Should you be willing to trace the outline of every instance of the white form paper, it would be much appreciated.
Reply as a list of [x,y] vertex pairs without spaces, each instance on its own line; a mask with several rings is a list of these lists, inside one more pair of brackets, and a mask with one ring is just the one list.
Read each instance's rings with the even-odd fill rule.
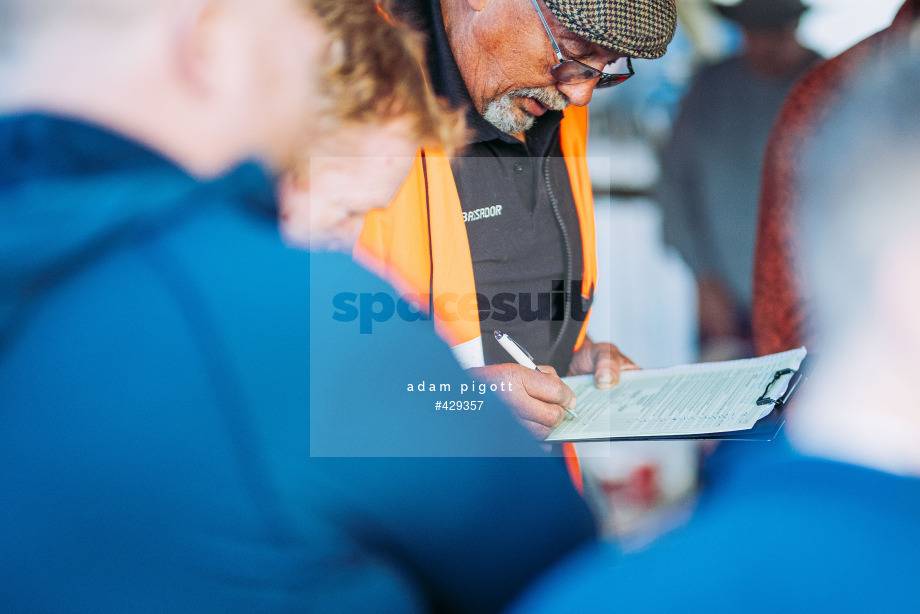
[[[552,429],[546,441],[582,441],[626,437],[697,435],[751,429],[759,419],[772,412],[773,405],[757,405],[756,401],[762,396],[777,372],[786,369],[797,370],[806,354],[805,347],[786,352],[752,359],[687,365],[661,369],[622,372],[619,384],[612,389],[600,390],[594,387],[592,374],[563,378],[576,394],[578,419],[568,415],[562,424]],[[771,386],[767,397],[775,399],[782,396],[792,378],[791,374],[782,377]]]

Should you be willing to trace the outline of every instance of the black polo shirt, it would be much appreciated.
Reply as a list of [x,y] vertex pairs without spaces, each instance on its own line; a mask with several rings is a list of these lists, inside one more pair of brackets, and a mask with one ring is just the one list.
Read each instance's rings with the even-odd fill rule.
[[466,107],[468,126],[473,132],[472,143],[451,164],[464,214],[478,298],[486,365],[509,362],[511,357],[494,341],[493,330],[506,331],[532,354],[539,364],[552,364],[562,375],[567,372],[576,339],[589,304],[580,295],[583,266],[581,233],[570,181],[562,155],[558,131],[563,112],[547,111],[527,133],[526,144],[494,127],[477,112],[451,52],[438,0],[402,0],[396,8],[401,15],[429,35],[428,56],[434,90],[457,107]]

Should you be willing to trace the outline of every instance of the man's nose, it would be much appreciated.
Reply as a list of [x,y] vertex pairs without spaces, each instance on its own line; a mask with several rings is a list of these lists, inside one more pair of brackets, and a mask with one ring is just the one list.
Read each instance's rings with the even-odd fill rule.
[[568,98],[571,103],[576,106],[585,106],[590,102],[598,79],[591,80],[578,83],[557,83],[557,89]]

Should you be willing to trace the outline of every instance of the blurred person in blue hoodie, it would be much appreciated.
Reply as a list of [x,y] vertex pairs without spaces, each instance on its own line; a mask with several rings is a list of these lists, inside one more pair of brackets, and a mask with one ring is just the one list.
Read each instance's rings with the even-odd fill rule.
[[[0,0],[0,423],[0,611],[24,611],[294,611],[328,612],[497,611],[549,564],[594,536],[593,522],[557,459],[547,459],[497,398],[484,394],[479,412],[435,411],[445,393],[406,394],[406,382],[469,382],[427,323],[392,319],[368,335],[331,318],[333,297],[345,289],[375,295],[390,289],[342,257],[287,249],[280,238],[272,176],[309,154],[337,101],[326,98],[331,53],[342,43],[324,14],[294,0],[47,0]],[[370,140],[380,111],[395,119],[412,111],[383,83],[381,105],[362,114]],[[383,74],[425,82],[407,46],[403,64]],[[387,27],[373,1],[347,3],[367,18],[367,29]],[[394,61],[365,52],[356,62]]]
[[608,550],[594,551],[574,560],[524,602],[516,612],[710,612],[715,608],[730,612],[919,612],[920,596],[916,588],[916,561],[920,546],[920,409],[917,398],[917,374],[920,369],[920,188],[917,169],[920,164],[920,56],[916,44],[920,30],[913,28],[914,51],[878,57],[870,72],[850,72],[840,105],[835,105],[803,155],[801,222],[797,230],[796,252],[802,254],[809,292],[822,333],[822,356],[790,412],[785,437],[778,441],[731,448],[733,456],[711,480],[688,524],[639,553],[620,557]]

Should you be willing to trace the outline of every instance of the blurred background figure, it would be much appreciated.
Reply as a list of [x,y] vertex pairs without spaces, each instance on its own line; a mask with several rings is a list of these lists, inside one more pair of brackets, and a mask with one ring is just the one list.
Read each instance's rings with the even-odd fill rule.
[[[592,100],[588,160],[594,185],[598,243],[599,281],[589,331],[593,338],[614,338],[626,354],[645,367],[662,367],[696,361],[699,355],[697,292],[694,276],[674,247],[663,242],[663,217],[655,194],[661,171],[657,153],[669,139],[680,101],[697,70],[741,52],[744,41],[741,27],[722,17],[709,0],[678,0],[680,25],[665,57],[654,62],[635,60],[637,73],[628,87],[616,88]],[[597,476],[605,493],[608,530],[639,548],[680,519],[696,489],[697,463],[696,442],[621,442],[588,450],[578,447],[585,468]],[[808,12],[803,13],[798,36],[803,45],[830,57],[888,25],[904,0],[810,0]],[[754,319],[759,307],[783,307],[787,301],[776,293],[788,291],[788,285],[777,283],[763,272],[782,274],[789,270],[783,259],[791,257],[785,239],[775,256],[766,261],[756,279],[767,279],[762,301],[755,301]],[[782,179],[799,166],[786,147],[773,154]],[[760,225],[761,231],[779,223],[784,237],[794,225],[778,212]],[[789,106],[819,112],[824,108],[819,95],[807,104],[801,97]],[[784,138],[795,140],[798,122],[793,121]],[[790,346],[771,346],[773,351],[801,345],[799,340]],[[888,34],[875,37],[880,49]],[[795,117],[787,112],[785,124]]]
[[700,352],[702,360],[723,360],[750,355],[751,272],[763,155],[770,129],[789,90],[799,77],[821,57],[798,42],[796,35],[799,21],[806,8],[799,0],[745,0],[733,6],[716,5],[718,12],[739,25],[744,35],[740,53],[700,70],[695,76],[672,129],[672,135],[663,152],[662,175],[658,195],[663,214],[665,240],[676,247],[696,275],[698,285]]
[[[466,133],[463,112],[451,110],[445,102],[435,96],[426,73],[423,36],[394,18],[386,18],[372,1],[311,0],[314,10],[334,39],[324,77],[329,95],[337,103],[318,124],[318,133],[282,181],[281,202],[285,234],[294,243],[307,245],[312,249],[332,249],[350,253],[357,239],[366,212],[373,208],[386,208],[409,173],[419,147],[441,147],[449,155],[463,146]],[[374,22],[367,12],[376,12],[390,27],[370,27]]]
[[610,550],[585,554],[536,591],[517,612],[710,612],[716,600],[719,608],[733,612],[920,611],[914,562],[920,543],[920,410],[916,398],[916,374],[920,366],[920,186],[920,124],[915,120],[920,103],[920,54],[914,42],[912,51],[874,62],[871,73],[853,72],[840,89],[841,100],[801,156],[802,223],[794,233],[816,317],[824,331],[823,358],[791,414],[786,437],[773,443],[748,446],[730,471],[708,485],[690,522],[644,551],[622,559]]
[[[281,241],[275,179],[310,154],[341,108],[374,141],[438,138],[441,113],[412,99],[399,75],[424,88],[412,43],[385,21],[372,0],[320,4],[296,0],[0,0],[0,372],[0,612],[351,612],[498,611],[534,577],[595,534],[593,519],[558,459],[548,458],[496,397],[486,395],[475,419],[449,419],[435,407],[436,392],[409,398],[403,385],[422,376],[438,382],[470,382],[427,322],[410,325],[399,318],[367,335],[332,320],[334,294],[355,289],[383,294],[394,290],[340,254],[308,254]],[[352,43],[360,30],[369,43],[355,47],[324,22],[338,17],[348,17]],[[399,135],[374,133],[397,123],[406,127]],[[340,175],[331,183],[348,192],[349,177]],[[343,137],[343,156],[356,142]],[[323,229],[338,237],[335,220]]]
[[755,350],[760,355],[783,351],[805,345],[812,351],[819,349],[819,333],[811,316],[807,288],[803,283],[800,257],[793,243],[794,232],[799,222],[801,206],[801,156],[820,126],[840,100],[846,80],[854,74],[873,71],[874,64],[908,45],[914,23],[920,16],[920,0],[908,0],[901,5],[890,26],[858,43],[834,58],[821,63],[797,84],[786,101],[771,135],[765,157],[754,263],[752,322]]

